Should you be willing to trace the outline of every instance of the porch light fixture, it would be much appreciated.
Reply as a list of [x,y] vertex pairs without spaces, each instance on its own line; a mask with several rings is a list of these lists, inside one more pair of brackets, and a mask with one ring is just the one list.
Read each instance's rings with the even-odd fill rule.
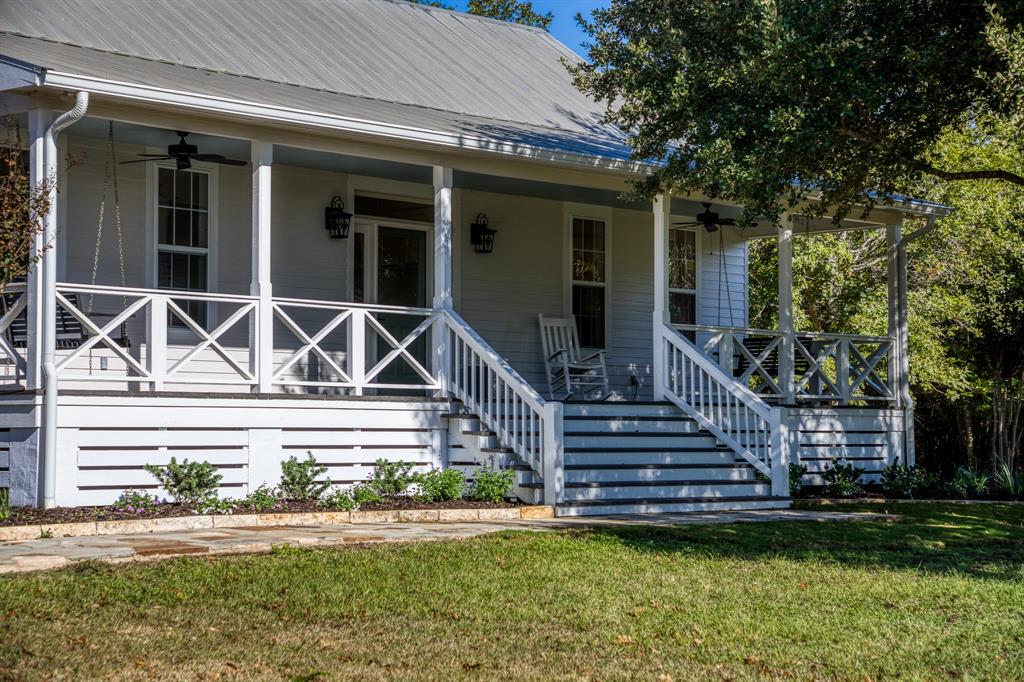
[[351,224],[352,214],[344,210],[345,206],[344,202],[340,196],[334,196],[329,206],[325,208],[325,227],[328,231],[331,239],[344,239],[348,237]]
[[477,253],[491,253],[493,249],[496,230],[489,228],[489,222],[486,214],[481,213],[476,216],[474,221],[471,225],[471,243]]

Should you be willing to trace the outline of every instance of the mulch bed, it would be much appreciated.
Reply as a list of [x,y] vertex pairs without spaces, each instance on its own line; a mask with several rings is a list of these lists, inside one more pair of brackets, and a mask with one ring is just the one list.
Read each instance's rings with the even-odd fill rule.
[[[196,515],[200,513],[191,505],[165,503],[148,510],[144,510],[137,513],[120,511],[108,506],[42,508],[28,507],[12,507],[9,518],[0,520],[0,526],[55,524],[114,520],[164,518]],[[502,502],[496,503],[462,500],[434,503],[421,502],[411,497],[399,497],[362,505],[360,511],[418,510],[423,509],[463,509],[504,508],[522,506],[517,502]],[[335,511],[329,508],[318,506],[315,501],[280,501],[273,509],[257,511],[252,509],[236,508],[233,514],[262,513],[289,513]]]

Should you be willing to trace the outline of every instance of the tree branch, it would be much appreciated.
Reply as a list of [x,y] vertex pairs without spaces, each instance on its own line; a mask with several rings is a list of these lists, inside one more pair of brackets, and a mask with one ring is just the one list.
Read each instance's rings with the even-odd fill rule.
[[947,181],[982,180],[999,180],[1024,187],[1024,176],[1005,170],[1000,169],[961,171],[946,171],[929,166],[926,166],[923,170],[927,173]]

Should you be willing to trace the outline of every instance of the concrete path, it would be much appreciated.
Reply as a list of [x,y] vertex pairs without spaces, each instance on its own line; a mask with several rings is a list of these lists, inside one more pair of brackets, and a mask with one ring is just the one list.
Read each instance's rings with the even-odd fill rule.
[[199,529],[159,533],[42,539],[0,544],[0,574],[60,568],[78,561],[97,560],[113,563],[153,560],[184,555],[208,556],[230,554],[268,552],[279,546],[306,547],[417,541],[464,539],[505,530],[551,531],[560,529],[600,526],[647,525],[663,526],[778,521],[896,521],[898,516],[888,514],[788,510],[615,516],[479,522],[356,524],[321,526],[283,526]]

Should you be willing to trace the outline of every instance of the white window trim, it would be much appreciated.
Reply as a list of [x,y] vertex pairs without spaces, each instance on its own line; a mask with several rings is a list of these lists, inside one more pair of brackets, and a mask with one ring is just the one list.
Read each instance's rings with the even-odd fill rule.
[[[160,247],[158,240],[158,213],[159,205],[158,168],[176,169],[175,161],[155,161],[147,164],[147,181],[146,280],[148,288],[161,289],[157,282],[158,266],[158,258],[160,250],[184,253],[207,254],[206,293],[215,293],[215,285],[218,281],[219,205],[219,167],[215,164],[208,164],[193,162],[191,170],[206,172],[209,178],[208,197],[208,247],[204,249],[198,247],[170,246]],[[217,322],[217,305],[208,303],[206,326],[211,329],[215,327]],[[168,326],[169,336],[179,335],[193,338],[191,330]]]
[[[602,350],[610,350],[612,346],[613,330],[612,298],[613,266],[613,208],[605,206],[570,203],[563,203],[563,210],[563,300],[563,317],[573,317],[572,298],[572,290],[574,285],[601,287],[604,291],[605,313],[605,344]],[[604,283],[586,282],[578,282],[573,279],[572,258],[572,226],[574,219],[583,219],[602,221],[605,225],[605,279]]]
[[[698,324],[700,316],[700,300],[702,253],[702,243],[701,239],[704,229],[695,227],[673,227],[670,223],[669,231],[682,230],[693,232],[695,236],[694,242],[695,256],[694,289],[688,289],[671,287],[666,283],[669,296],[673,293],[685,293],[694,295],[694,324]],[[670,222],[685,222],[689,220],[672,216]],[[666,271],[666,277],[670,276],[670,266]],[[671,315],[671,306],[669,312]]]

